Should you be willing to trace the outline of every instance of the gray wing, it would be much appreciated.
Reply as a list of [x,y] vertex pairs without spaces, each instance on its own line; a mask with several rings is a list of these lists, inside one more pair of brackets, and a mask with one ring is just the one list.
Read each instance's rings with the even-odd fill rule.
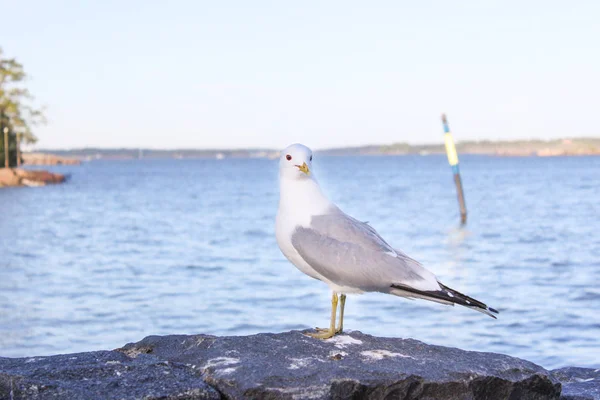
[[340,286],[355,288],[365,291],[374,291],[389,292],[393,284],[414,287],[421,290],[438,290],[439,286],[434,275],[408,256],[395,250],[369,225],[353,218],[336,208],[327,214],[313,217],[309,227],[297,227],[292,236],[292,244],[304,260],[320,274],[332,282]]

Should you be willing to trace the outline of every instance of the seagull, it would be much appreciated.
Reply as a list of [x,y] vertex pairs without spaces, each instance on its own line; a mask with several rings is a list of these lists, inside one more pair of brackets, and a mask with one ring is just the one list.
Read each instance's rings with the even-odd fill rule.
[[[486,314],[494,318],[498,311],[475,299],[460,293],[441,283],[432,272],[426,269],[418,262],[386,242],[370,224],[360,221],[345,213],[325,196],[312,170],[313,152],[303,144],[293,144],[282,151],[279,163],[280,198],[276,220],[276,240],[284,256],[302,272],[327,284],[332,291],[330,327],[326,329],[317,328],[317,332],[307,335],[320,339],[328,339],[343,331],[343,321],[346,295],[368,292],[380,292],[411,299],[423,299],[447,305],[457,304]],[[339,322],[336,327],[336,316],[339,301],[340,307]]]

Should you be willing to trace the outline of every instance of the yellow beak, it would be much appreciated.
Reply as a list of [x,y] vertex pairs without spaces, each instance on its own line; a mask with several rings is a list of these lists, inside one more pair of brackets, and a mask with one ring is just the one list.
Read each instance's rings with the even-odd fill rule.
[[301,165],[296,165],[300,171],[304,172],[307,175],[311,174],[310,173],[310,171],[306,163],[305,162],[300,166]]

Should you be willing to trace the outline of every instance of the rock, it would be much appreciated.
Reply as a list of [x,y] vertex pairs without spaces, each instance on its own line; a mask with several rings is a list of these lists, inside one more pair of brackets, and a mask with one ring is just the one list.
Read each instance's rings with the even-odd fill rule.
[[117,351],[99,351],[95,352],[45,357],[37,357],[17,359],[0,358],[0,399],[163,399],[221,399],[220,394],[203,382],[200,371],[183,365],[162,360],[153,355],[143,354],[133,358]]
[[131,354],[148,351],[162,359],[191,365],[203,372],[205,381],[229,398],[267,398],[271,399],[300,398],[326,399],[359,398],[379,399],[388,398],[408,399],[427,398],[434,399],[483,398],[559,399],[561,385],[548,371],[532,363],[500,354],[471,352],[458,349],[429,345],[412,339],[379,338],[356,332],[324,341],[313,339],[297,331],[279,334],[264,334],[242,337],[185,336],[149,337],[138,343],[125,346],[121,351]]
[[78,165],[82,162],[79,159],[67,157],[62,157],[51,154],[43,153],[22,153],[22,158],[24,163],[30,165]]
[[15,169],[15,173],[24,181],[41,183],[45,184],[50,183],[60,183],[65,182],[66,178],[63,174],[52,173],[42,170],[29,170]]
[[76,399],[83,398],[125,399],[135,398],[194,399],[201,398],[342,399],[559,399],[561,389],[560,374],[550,372],[530,362],[499,354],[475,352],[426,344],[412,339],[380,338],[354,332],[323,341],[310,338],[297,331],[277,334],[262,334],[238,337],[219,337],[204,335],[151,336],[116,350],[46,357],[12,359],[0,358],[0,399],[8,398],[12,389],[14,399],[25,398],[41,399],[52,398]]
[[29,170],[6,168],[0,169],[0,187],[15,186],[43,186],[49,183],[61,183],[66,180],[66,176],[64,175],[41,170]]
[[20,186],[21,185],[21,181],[19,177],[15,174],[14,170],[9,168],[0,168],[0,187]]
[[563,387],[561,400],[589,400],[600,399],[600,369],[591,369],[572,367],[568,367],[551,371],[554,377],[561,381]]

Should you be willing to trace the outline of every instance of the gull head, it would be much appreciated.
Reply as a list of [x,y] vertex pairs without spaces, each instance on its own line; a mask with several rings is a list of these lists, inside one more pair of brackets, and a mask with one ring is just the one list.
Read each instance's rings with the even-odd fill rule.
[[301,144],[293,144],[281,151],[279,169],[281,178],[296,179],[298,180],[303,179],[312,179],[312,164],[313,154],[311,149]]

